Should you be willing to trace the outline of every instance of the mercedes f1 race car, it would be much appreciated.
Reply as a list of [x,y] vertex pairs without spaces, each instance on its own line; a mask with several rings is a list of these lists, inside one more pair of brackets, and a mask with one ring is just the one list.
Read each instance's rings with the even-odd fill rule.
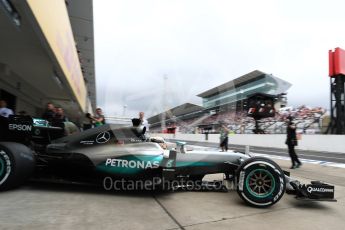
[[247,204],[257,207],[268,207],[279,201],[285,193],[295,194],[296,198],[305,200],[334,201],[334,186],[315,181],[307,185],[303,185],[289,177],[289,173],[284,171],[273,161],[267,158],[253,156],[244,153],[232,151],[225,152],[188,149],[185,142],[178,142],[172,145],[161,138],[147,137],[145,133],[145,128],[135,127],[117,127],[109,124],[70,135],[63,136],[65,126],[51,127],[46,120],[32,118],[28,116],[12,116],[8,119],[0,118],[0,190],[8,190],[21,185],[28,179],[38,180],[68,181],[74,183],[90,183],[103,185],[109,182],[106,178],[138,181],[153,178],[160,178],[156,181],[159,185],[168,182],[177,182],[174,187],[187,187],[191,184],[187,182],[200,183],[201,188],[218,184],[203,181],[203,177],[208,174],[223,173],[222,189],[231,182],[238,194]]

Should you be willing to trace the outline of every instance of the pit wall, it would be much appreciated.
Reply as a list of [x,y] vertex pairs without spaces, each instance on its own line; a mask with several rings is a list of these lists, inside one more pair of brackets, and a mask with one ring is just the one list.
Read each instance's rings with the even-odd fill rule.
[[[319,151],[334,152],[345,153],[345,135],[302,135],[297,147],[297,149],[306,150]],[[229,136],[229,144],[240,145],[245,145],[263,147],[282,148],[286,149],[285,141],[287,136],[278,134],[272,135],[267,134],[263,135],[247,134],[233,134]],[[160,134],[149,134],[152,136],[161,136],[167,139],[173,139],[189,141],[194,141],[214,143],[219,143],[219,134],[208,134],[208,140],[205,140],[205,134]]]

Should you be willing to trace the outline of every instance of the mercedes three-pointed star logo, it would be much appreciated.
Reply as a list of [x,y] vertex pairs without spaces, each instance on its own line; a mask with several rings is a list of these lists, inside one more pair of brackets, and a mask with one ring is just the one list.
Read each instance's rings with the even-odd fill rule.
[[102,144],[108,142],[110,138],[110,133],[106,131],[105,132],[99,133],[96,138],[96,142],[100,144]]

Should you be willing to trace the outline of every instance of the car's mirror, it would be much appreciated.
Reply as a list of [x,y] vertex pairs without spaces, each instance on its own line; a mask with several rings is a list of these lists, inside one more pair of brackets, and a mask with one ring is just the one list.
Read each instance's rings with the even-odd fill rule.
[[185,148],[186,142],[178,141],[176,142],[177,148],[178,149],[180,153],[186,153],[186,146]]

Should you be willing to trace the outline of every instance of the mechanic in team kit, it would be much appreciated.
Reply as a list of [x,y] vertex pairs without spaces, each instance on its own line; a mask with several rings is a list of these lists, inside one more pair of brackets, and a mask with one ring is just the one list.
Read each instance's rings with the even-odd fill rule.
[[48,121],[48,122],[52,122],[55,115],[55,106],[50,102],[48,102],[47,105],[45,112],[42,114],[42,118]]
[[286,121],[287,123],[287,138],[285,143],[287,144],[289,153],[292,163],[291,169],[299,168],[302,164],[298,158],[298,157],[295,151],[295,146],[299,145],[298,144],[296,132],[296,126],[293,122],[293,118],[292,116],[288,116]]
[[68,120],[66,116],[64,115],[64,111],[62,107],[55,107],[55,110],[56,112],[53,117],[50,123],[51,123],[52,126],[56,127],[60,127],[62,128],[61,132],[56,132],[56,138],[58,137],[62,137],[66,135],[65,130],[65,122],[68,122]]
[[11,115],[13,115],[13,111],[11,109],[7,108],[7,102],[5,100],[1,99],[0,102],[0,116],[8,118]]
[[55,112],[54,116],[52,120],[52,123],[60,123],[67,122],[69,121],[67,117],[65,116],[64,111],[62,107],[56,107],[56,114]]

